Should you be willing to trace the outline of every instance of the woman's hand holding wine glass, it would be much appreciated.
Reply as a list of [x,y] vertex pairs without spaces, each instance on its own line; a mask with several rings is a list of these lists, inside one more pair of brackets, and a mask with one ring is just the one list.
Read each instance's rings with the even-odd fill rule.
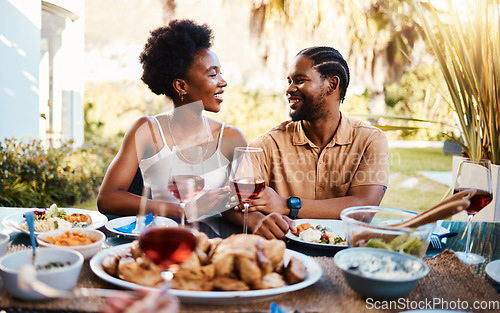
[[203,159],[201,147],[197,146],[184,149],[181,150],[178,146],[174,146],[172,152],[172,167],[171,167],[169,184],[168,188],[172,195],[179,200],[182,213],[181,220],[181,225],[185,226],[185,215],[186,203],[190,201],[203,190],[205,182],[203,176]]
[[263,158],[262,155],[263,151],[261,148],[247,147],[236,147],[234,153],[231,171],[231,188],[236,194],[240,202],[244,207],[243,212],[244,216],[243,227],[243,232],[248,234],[248,213],[249,203],[259,195],[265,188],[265,182],[260,162]]
[[466,244],[466,251],[456,253],[461,260],[467,264],[471,265],[480,264],[486,261],[482,256],[470,252],[470,242],[472,223],[472,217],[492,201],[491,164],[490,160],[484,159],[478,160],[463,158],[459,166],[456,179],[454,185],[454,194],[463,190],[473,190],[475,191],[474,195],[470,198],[470,205],[466,210],[468,214],[467,239]]

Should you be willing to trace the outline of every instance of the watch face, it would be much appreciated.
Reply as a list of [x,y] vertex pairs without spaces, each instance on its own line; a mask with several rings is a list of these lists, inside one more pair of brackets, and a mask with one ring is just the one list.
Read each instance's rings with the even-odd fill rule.
[[290,197],[288,200],[289,208],[294,209],[300,209],[301,207],[301,202],[300,198],[296,197]]

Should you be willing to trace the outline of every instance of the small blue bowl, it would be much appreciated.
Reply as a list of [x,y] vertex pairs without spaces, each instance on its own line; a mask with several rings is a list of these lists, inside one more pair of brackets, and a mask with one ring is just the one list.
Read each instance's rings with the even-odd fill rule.
[[366,298],[381,299],[395,299],[405,296],[413,290],[419,279],[427,275],[429,271],[429,269],[425,262],[418,258],[406,254],[374,248],[350,248],[337,252],[334,257],[334,262],[343,272],[344,276],[350,287],[361,295]]

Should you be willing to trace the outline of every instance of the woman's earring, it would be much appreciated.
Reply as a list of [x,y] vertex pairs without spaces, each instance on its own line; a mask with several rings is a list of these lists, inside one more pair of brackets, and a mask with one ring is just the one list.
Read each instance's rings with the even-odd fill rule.
[[184,99],[184,95],[180,92],[179,93],[180,100],[182,103]]

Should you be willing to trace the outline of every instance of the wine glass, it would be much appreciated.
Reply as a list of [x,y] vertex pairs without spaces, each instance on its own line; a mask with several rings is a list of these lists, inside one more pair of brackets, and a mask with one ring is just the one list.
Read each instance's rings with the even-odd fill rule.
[[201,147],[195,146],[183,149],[177,146],[174,146],[172,152],[172,165],[170,173],[170,177],[168,187],[171,194],[179,201],[182,212],[181,219],[181,226],[185,225],[186,214],[185,213],[186,203],[191,200],[203,190],[205,184],[203,174],[203,159]]
[[193,228],[180,226],[174,227],[163,225],[153,225],[140,234],[139,239],[139,246],[142,252],[163,271],[161,275],[165,283],[163,288],[166,290],[170,287],[170,283],[175,273],[180,267],[181,263],[189,259],[197,244],[196,232]]
[[263,151],[261,148],[249,147],[237,147],[234,151],[231,172],[231,188],[237,195],[240,203],[243,203],[244,209],[243,211],[244,215],[243,232],[248,234],[248,210],[250,201],[256,198],[265,188],[265,181],[263,178],[263,172],[261,168],[260,163],[263,157]]
[[471,265],[480,264],[486,261],[482,256],[470,252],[470,242],[472,223],[472,219],[476,213],[480,211],[492,201],[491,165],[491,161],[486,159],[477,159],[463,158],[459,166],[456,179],[454,185],[454,194],[463,190],[474,190],[475,192],[470,199],[470,206],[466,209],[468,216],[466,250],[465,252],[456,252],[457,256],[465,263]]

